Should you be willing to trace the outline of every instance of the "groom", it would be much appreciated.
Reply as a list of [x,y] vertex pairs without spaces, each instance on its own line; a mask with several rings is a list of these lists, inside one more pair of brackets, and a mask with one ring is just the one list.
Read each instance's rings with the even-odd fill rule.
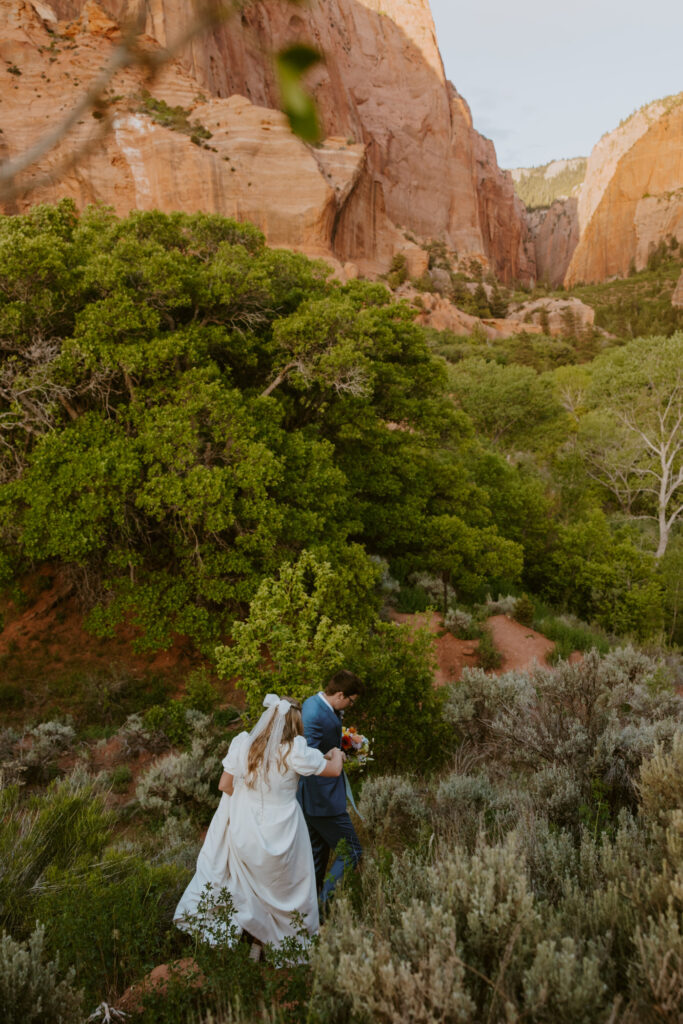
[[[345,781],[343,774],[336,778],[315,776],[301,777],[298,795],[308,827],[313,853],[317,887],[322,905],[327,901],[348,864],[355,868],[361,857],[362,849],[346,807]],[[324,691],[306,699],[303,704],[302,715],[305,737],[308,745],[327,753],[330,749],[341,746],[343,712],[354,704],[362,692],[363,687],[359,677],[347,670],[340,670],[331,677]],[[326,869],[330,851],[335,849],[342,840],[346,843],[345,855],[338,853],[326,877]]]

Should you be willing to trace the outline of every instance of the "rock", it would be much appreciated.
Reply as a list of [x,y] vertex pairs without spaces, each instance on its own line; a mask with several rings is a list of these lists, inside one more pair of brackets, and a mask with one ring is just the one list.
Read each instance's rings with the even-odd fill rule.
[[683,242],[683,92],[676,96],[649,105],[599,142],[589,157],[587,173],[578,202],[578,213],[580,237],[565,277],[567,287],[582,281],[601,281],[613,276],[626,276],[632,263],[640,270],[646,265],[649,252],[662,240],[671,235]]
[[[426,266],[420,245],[406,246],[406,230],[420,242],[440,238],[459,253],[484,253],[496,275],[507,281],[534,278],[534,259],[523,210],[515,196],[511,177],[498,168],[493,144],[475,132],[467,104],[445,77],[428,0],[383,0],[380,11],[376,0],[331,0],[294,9],[287,4],[257,3],[187,45],[182,57],[153,86],[154,96],[165,99],[183,93],[183,106],[194,107],[198,92],[207,98],[201,114],[224,129],[220,104],[237,95],[260,111],[277,108],[278,94],[269,54],[298,38],[312,41],[326,56],[306,79],[316,98],[327,140],[322,150],[287,146],[276,119],[271,127],[272,148],[264,136],[258,140],[259,159],[248,166],[249,177],[229,180],[230,171],[206,156],[187,158],[187,146],[165,141],[155,161],[175,159],[172,170],[151,165],[152,151],[140,134],[134,147],[143,154],[147,193],[122,182],[116,168],[126,165],[125,152],[107,140],[107,158],[93,155],[73,173],[66,193],[111,203],[121,212],[134,206],[141,194],[146,205],[159,197],[163,209],[207,209],[248,217],[257,207],[253,195],[265,204],[258,219],[271,242],[299,247],[314,254],[327,253],[342,265],[352,261],[364,275],[386,272],[395,253],[405,252],[412,276],[420,276]],[[134,0],[103,0],[101,9],[91,0],[51,0],[58,17],[72,20],[68,29],[80,49],[58,61],[87,82],[95,65],[83,51],[100,43],[99,63],[107,57],[105,39],[118,19],[138,6]],[[72,102],[78,92],[53,63],[45,72],[51,80],[50,97],[35,85],[28,130],[5,129],[13,152],[55,115],[55,108]],[[194,7],[171,0],[156,0],[146,6],[148,43],[162,45],[183,35]],[[130,96],[143,85],[139,75],[128,71],[116,79],[115,92]],[[304,182],[312,187],[310,208],[298,226]],[[6,95],[15,83],[1,81],[4,114]],[[279,171],[280,191],[276,206],[272,189]],[[245,144],[240,154],[246,168],[248,163]],[[310,171],[317,162],[320,182]],[[16,6],[18,0],[8,0],[2,8]],[[132,139],[133,127],[127,122],[128,140]]]
[[534,246],[537,280],[553,287],[562,284],[573,254],[579,240],[578,201],[575,196],[562,200],[557,200],[547,209],[530,211],[528,215],[530,231]]
[[174,977],[181,979],[193,988],[200,988],[204,985],[206,980],[195,960],[191,957],[187,957],[169,964],[162,964],[152,969],[148,975],[140,982],[128,988],[117,1001],[116,1009],[125,1013],[134,1015],[140,1013],[143,1008],[143,997],[150,992],[164,993],[170,980]]
[[397,296],[410,302],[417,310],[416,322],[439,331],[448,330],[457,335],[470,335],[474,331],[482,332],[489,340],[500,340],[520,333],[541,334],[543,329],[535,323],[527,323],[517,317],[501,319],[490,318],[482,319],[464,312],[443,296],[436,294],[419,292],[411,286],[405,285],[397,290]]
[[595,312],[593,308],[576,298],[559,299],[555,298],[541,298],[517,306],[510,311],[516,319],[526,322],[529,317],[531,322],[544,328],[543,320],[547,322],[547,329],[551,336],[558,336],[576,333],[587,328],[592,328],[595,320]]
[[683,308],[683,271],[682,271],[677,282],[676,286],[672,295],[671,302],[674,307]]
[[120,28],[118,22],[109,17],[98,3],[94,0],[87,0],[82,6],[80,14],[78,18],[62,27],[62,35],[69,38],[74,38],[79,35],[86,33],[111,39],[118,38],[120,34]]

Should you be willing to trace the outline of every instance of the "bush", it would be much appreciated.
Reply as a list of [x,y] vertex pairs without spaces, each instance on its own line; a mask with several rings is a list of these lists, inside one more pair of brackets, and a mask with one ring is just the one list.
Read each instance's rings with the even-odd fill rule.
[[395,600],[395,604],[396,610],[402,613],[407,614],[423,613],[434,606],[434,602],[431,596],[423,587],[417,586],[404,585],[400,589]]
[[571,616],[556,616],[548,614],[544,614],[535,618],[532,624],[536,630],[555,643],[555,649],[552,655],[552,660],[567,660],[574,651],[586,652],[594,648],[601,654],[607,654],[610,648],[609,640],[601,630],[587,626]]
[[488,671],[496,669],[500,667],[502,663],[502,654],[496,646],[490,628],[484,627],[481,632],[477,651],[477,655],[482,669]]
[[514,616],[515,620],[523,625],[531,627],[533,623],[535,610],[534,605],[531,599],[526,593],[515,601]]
[[78,1024],[83,1020],[82,1006],[83,994],[73,988],[75,972],[71,967],[59,981],[59,957],[46,963],[44,945],[45,927],[38,922],[33,932],[25,943],[15,942],[10,935],[3,931],[0,937],[0,1007],[3,1024]]
[[634,981],[635,1001],[640,1014],[639,1020],[646,1022],[663,1022],[667,1024],[679,1024],[683,1016],[683,937],[680,914],[671,906],[666,913],[659,916],[657,920],[650,920],[647,927],[636,931],[636,944],[638,952]]
[[386,280],[393,291],[406,281],[408,276],[407,261],[404,254],[398,253],[392,259],[390,270]]
[[604,1017],[607,1006],[607,986],[602,977],[603,964],[601,958],[567,935],[559,942],[553,939],[541,941],[538,945],[533,962],[523,976],[524,1000],[527,1012],[535,1024],[554,1024],[558,1021],[570,1021],[574,1024],[593,1024]]
[[458,732],[502,772],[520,770],[541,776],[530,784],[544,790],[557,784],[551,773],[567,770],[563,790],[579,792],[586,806],[601,802],[613,813],[636,804],[636,786],[643,758],[650,756],[659,742],[670,749],[675,732],[683,720],[683,702],[661,676],[658,663],[629,648],[601,657],[593,650],[578,666],[561,662],[553,672],[536,667],[530,673],[510,672],[494,679],[479,669],[465,669],[461,682],[448,687],[444,714]]
[[61,755],[72,749],[76,739],[76,733],[70,722],[50,721],[42,723],[31,729],[25,734],[24,741],[28,741],[30,745],[21,751],[21,761],[29,770],[30,774],[39,779],[44,780],[55,774],[57,767],[56,762]]
[[121,741],[123,755],[129,757],[135,757],[142,753],[158,753],[168,747],[170,742],[166,734],[148,724],[148,720],[139,713],[129,715],[117,734]]
[[488,615],[502,614],[514,617],[518,599],[512,595],[502,596],[500,594],[497,600],[493,600],[490,596],[486,598],[485,607]]
[[127,792],[133,779],[133,774],[129,766],[125,765],[119,765],[111,772],[111,785],[113,792],[123,794]]
[[43,795],[31,797],[23,804],[19,788],[0,791],[0,924],[12,930],[13,934],[26,935],[36,918],[35,901],[43,886],[47,869],[54,865],[64,869],[81,861],[99,857],[109,838],[113,819],[105,809],[102,795],[97,792],[93,783],[82,784],[67,778],[51,784]]
[[427,820],[427,811],[424,800],[424,795],[410,778],[403,776],[382,776],[367,780],[363,785],[360,807],[364,829],[375,843],[390,846],[395,844],[406,845],[415,840],[423,823]]
[[315,984],[311,1019],[315,1022],[326,1021],[335,1024],[350,1020],[363,1024],[402,1024],[407,1020],[435,1024],[442,1021],[467,1024],[475,1018],[476,1006],[465,988],[465,970],[456,936],[456,926],[452,915],[437,902],[432,906],[416,902],[407,907],[394,928],[374,937],[357,919],[346,900],[340,898],[334,908],[333,927],[328,926],[314,956]]
[[652,756],[643,760],[640,770],[640,781],[638,789],[640,803],[645,813],[653,819],[665,825],[669,824],[673,813],[683,809],[683,731],[678,731],[673,737],[670,751],[666,751],[663,745],[659,743],[655,745]]
[[54,866],[47,872],[45,889],[37,902],[36,911],[46,924],[46,936],[49,950],[58,950],[65,961],[75,966],[77,983],[84,988],[88,1002],[96,1005],[104,998],[108,1003],[156,964],[165,962],[179,945],[179,937],[171,922],[172,912],[188,879],[188,872],[172,865],[152,866],[138,856],[109,851],[101,861],[63,869]]
[[469,850],[473,849],[478,836],[485,835],[491,838],[499,838],[508,832],[519,821],[520,799],[511,800],[510,795],[494,787],[486,774],[470,775],[454,772],[440,780],[436,790],[434,806],[433,826],[436,833],[448,837]]
[[457,638],[464,639],[474,639],[480,635],[480,630],[477,622],[472,614],[463,610],[455,608],[448,611],[444,617],[443,622],[444,628]]
[[186,682],[185,693],[182,702],[187,708],[207,714],[211,714],[215,709],[220,701],[220,697],[216,688],[211,681],[206,669],[196,669],[190,673]]
[[196,716],[190,750],[177,754],[171,753],[158,760],[139,778],[136,789],[136,796],[143,809],[166,815],[180,815],[189,812],[203,820],[208,820],[210,813],[217,807],[220,796],[217,787],[221,772],[221,757],[223,750],[219,753],[217,740],[208,729],[209,719],[197,712],[192,712]]

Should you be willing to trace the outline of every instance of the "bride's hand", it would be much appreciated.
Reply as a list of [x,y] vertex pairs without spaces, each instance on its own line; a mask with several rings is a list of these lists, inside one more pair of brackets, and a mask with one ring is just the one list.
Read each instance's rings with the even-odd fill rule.
[[340,748],[333,748],[324,754],[324,758],[329,761],[335,761],[339,759],[342,765],[346,759],[346,755],[342,752]]

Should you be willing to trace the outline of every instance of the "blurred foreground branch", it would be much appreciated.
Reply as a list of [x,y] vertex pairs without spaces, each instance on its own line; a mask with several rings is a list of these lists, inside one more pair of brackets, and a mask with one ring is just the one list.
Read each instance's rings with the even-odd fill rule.
[[[146,71],[146,84],[150,85],[163,67],[176,57],[194,39],[226,21],[234,14],[249,6],[254,0],[196,0],[196,12],[189,25],[172,44],[151,52],[143,47],[140,39],[145,27],[146,11],[143,7],[137,17],[128,21],[122,28],[121,38],[110,59],[70,111],[53,129],[45,133],[30,147],[14,158],[0,163],[0,201],[8,202],[62,176],[88,154],[106,135],[112,127],[112,115],[105,102],[105,93],[118,72],[136,66]],[[316,142],[319,134],[315,105],[300,82],[301,75],[321,57],[310,47],[298,45],[278,54],[276,65],[282,98],[282,106],[290,121],[293,131],[306,141]],[[87,112],[96,108],[101,115],[96,132],[73,149],[61,162],[28,183],[18,180],[28,169],[37,164],[62,143]],[[297,4],[300,0],[284,0]]]

